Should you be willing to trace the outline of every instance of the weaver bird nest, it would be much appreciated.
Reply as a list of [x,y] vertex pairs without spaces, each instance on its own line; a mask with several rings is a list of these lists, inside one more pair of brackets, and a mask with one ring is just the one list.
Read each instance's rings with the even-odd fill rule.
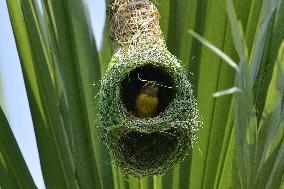
[[[197,105],[189,82],[180,65],[179,60],[168,52],[165,47],[158,24],[156,9],[149,0],[115,0],[111,6],[111,23],[112,37],[115,43],[119,46],[114,54],[107,71],[101,83],[99,111],[100,117],[100,135],[115,163],[122,168],[125,172],[139,177],[165,173],[165,171],[182,160],[188,152],[194,142],[196,132],[200,126],[198,116]],[[159,101],[156,114],[150,117],[142,118],[135,115],[135,101],[145,83],[155,81],[162,83],[157,94]],[[145,11],[140,13],[142,22],[137,21],[137,12],[142,10]],[[138,24],[135,26],[132,25],[136,20]],[[129,30],[135,31],[130,35]]]
[[[199,127],[198,120],[198,112],[196,106],[196,100],[194,99],[190,84],[187,79],[178,61],[174,56],[167,52],[162,52],[154,48],[145,47],[141,49],[131,50],[122,57],[120,53],[116,53],[113,57],[112,62],[101,84],[100,98],[100,127],[102,139],[115,162],[126,172],[136,176],[144,176],[163,173],[172,166],[182,160],[193,143],[196,131]],[[163,114],[155,117],[147,118],[140,118],[129,115],[129,111],[133,111],[133,105],[135,98],[138,94],[141,87],[144,83],[137,77],[139,76],[146,80],[157,80],[172,88],[161,88],[158,95],[161,102],[157,110]]]

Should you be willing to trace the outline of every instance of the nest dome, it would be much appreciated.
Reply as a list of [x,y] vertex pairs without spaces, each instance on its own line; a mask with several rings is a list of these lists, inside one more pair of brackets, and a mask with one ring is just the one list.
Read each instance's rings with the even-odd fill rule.
[[[198,120],[198,112],[196,102],[189,82],[180,65],[178,60],[166,50],[161,51],[161,49],[149,46],[130,49],[126,52],[118,51],[114,54],[108,69],[101,83],[99,111],[100,117],[100,123],[99,128],[101,137],[111,155],[115,163],[122,168],[125,172],[139,177],[157,174],[162,174],[172,166],[179,162],[185,157],[195,138],[196,131],[199,127]],[[159,102],[158,112],[155,117],[143,118],[136,117],[129,114],[133,109],[134,101],[138,94],[141,87],[145,84],[145,80],[153,80],[161,82],[167,87],[162,87],[158,94]]]

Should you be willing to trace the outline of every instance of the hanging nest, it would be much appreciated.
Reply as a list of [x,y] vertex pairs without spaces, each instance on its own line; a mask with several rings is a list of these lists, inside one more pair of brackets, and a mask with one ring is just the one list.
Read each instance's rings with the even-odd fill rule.
[[[117,48],[110,63],[107,71],[101,83],[99,111],[100,117],[100,125],[99,127],[101,138],[115,163],[123,170],[127,173],[139,177],[165,173],[165,171],[182,160],[188,152],[194,142],[196,132],[200,126],[198,116],[198,112],[196,102],[190,85],[185,74],[181,68],[179,60],[167,51],[162,35],[159,24],[159,12],[150,0],[113,0],[109,7],[110,21],[110,36]],[[160,87],[157,96],[159,100],[156,115],[144,118],[139,117],[131,112],[135,112],[135,101],[143,86],[147,81],[156,81],[162,83],[164,87]]]
[[[101,137],[116,164],[122,168],[125,172],[139,177],[157,174],[162,174],[172,166],[181,161],[185,156],[192,145],[195,138],[196,131],[199,127],[198,120],[198,112],[196,102],[190,85],[177,59],[167,51],[160,51],[159,49],[147,46],[142,46],[123,53],[119,51],[114,55],[107,72],[101,83],[99,111],[100,109],[100,125]],[[129,114],[129,112],[134,111],[133,103],[141,88],[146,83],[139,79],[138,75],[145,80],[150,80],[161,81],[165,85],[173,88],[162,87],[158,94],[160,101],[157,116],[149,118],[140,118]]]

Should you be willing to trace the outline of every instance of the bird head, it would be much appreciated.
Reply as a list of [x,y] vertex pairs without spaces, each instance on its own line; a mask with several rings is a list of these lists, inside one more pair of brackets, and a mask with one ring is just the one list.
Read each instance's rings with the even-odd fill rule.
[[157,81],[151,81],[147,82],[143,87],[142,86],[141,93],[148,94],[152,96],[155,96],[156,97],[158,93],[159,89],[159,85]]

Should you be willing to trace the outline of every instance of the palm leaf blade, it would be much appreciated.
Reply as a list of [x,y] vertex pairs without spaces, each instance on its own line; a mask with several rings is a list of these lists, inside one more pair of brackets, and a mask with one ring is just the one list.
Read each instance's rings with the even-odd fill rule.
[[7,188],[11,188],[11,187],[24,189],[33,188],[35,189],[36,187],[27,167],[24,160],[13,134],[10,128],[7,120],[1,107],[0,108],[0,164],[0,187]]

